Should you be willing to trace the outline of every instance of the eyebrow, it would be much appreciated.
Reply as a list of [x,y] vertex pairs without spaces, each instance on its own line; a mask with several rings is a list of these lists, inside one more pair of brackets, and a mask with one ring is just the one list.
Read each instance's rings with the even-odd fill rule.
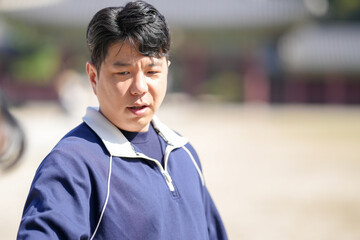
[[131,66],[131,64],[129,63],[121,62],[117,61],[115,62],[111,65],[119,67],[127,66]]
[[[112,65],[116,67],[122,67],[131,66],[132,64],[130,63],[118,61],[117,61],[112,64]],[[162,65],[161,61],[152,59],[151,61],[152,62],[146,65],[150,67],[156,66],[160,66]]]
[[151,60],[153,61],[149,64],[147,65],[151,67],[154,66],[161,66],[162,64],[162,62],[157,60],[158,61]]

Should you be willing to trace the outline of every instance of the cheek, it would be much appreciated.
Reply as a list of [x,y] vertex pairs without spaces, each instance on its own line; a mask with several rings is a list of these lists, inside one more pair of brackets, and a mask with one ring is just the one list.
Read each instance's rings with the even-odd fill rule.
[[126,92],[128,87],[125,83],[121,82],[112,82],[108,80],[107,84],[103,84],[101,87],[101,89],[103,96],[110,99],[115,99],[120,98],[125,95]]
[[111,91],[117,96],[115,97],[121,97],[125,95],[129,91],[129,87],[130,87],[128,83],[126,82],[119,82],[115,84],[111,87]]
[[165,95],[167,90],[167,82],[166,80],[163,84],[163,85],[162,93],[163,99]]
[[167,87],[167,82],[166,80],[162,80],[162,81],[157,83],[154,87],[154,91],[153,95],[156,101],[160,103],[161,103],[165,96]]

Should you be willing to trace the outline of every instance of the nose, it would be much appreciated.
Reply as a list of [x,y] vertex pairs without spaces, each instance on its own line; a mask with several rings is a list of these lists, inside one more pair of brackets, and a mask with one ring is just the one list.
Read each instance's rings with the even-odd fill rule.
[[148,90],[148,84],[147,86],[146,76],[144,76],[144,74],[140,72],[135,75],[132,83],[131,88],[130,90],[132,95],[141,95],[145,94]]

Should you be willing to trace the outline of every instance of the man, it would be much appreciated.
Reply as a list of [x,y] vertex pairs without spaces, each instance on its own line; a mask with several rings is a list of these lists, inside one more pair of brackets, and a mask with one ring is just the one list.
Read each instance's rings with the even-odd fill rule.
[[157,119],[154,114],[162,102],[165,95],[169,62],[170,37],[168,28],[164,18],[154,7],[142,1],[128,3],[125,7],[106,8],[95,14],[88,27],[87,37],[91,58],[86,67],[90,82],[99,102],[99,109],[89,108],[81,124],[65,136],[42,162],[34,178],[26,204],[17,239],[184,239],[227,239],[224,227],[214,204],[205,186],[198,158],[195,151],[185,138],[175,133]]

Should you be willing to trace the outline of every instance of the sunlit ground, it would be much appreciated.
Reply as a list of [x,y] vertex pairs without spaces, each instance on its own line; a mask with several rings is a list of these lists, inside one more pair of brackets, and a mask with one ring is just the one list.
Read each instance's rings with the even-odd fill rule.
[[[158,114],[169,126],[188,137],[199,153],[202,163],[207,185],[211,192],[225,223],[230,239],[263,240],[297,240],[312,239],[317,240],[360,239],[360,107],[322,106],[284,106],[242,105],[211,103],[198,103],[186,100],[179,101],[170,97],[164,104]],[[57,105],[33,103],[11,110],[19,119],[27,134],[27,149],[22,162],[16,169],[0,175],[1,196],[0,201],[0,239],[15,239],[24,202],[35,171],[39,163],[62,136],[81,121],[78,116],[68,117]]]

